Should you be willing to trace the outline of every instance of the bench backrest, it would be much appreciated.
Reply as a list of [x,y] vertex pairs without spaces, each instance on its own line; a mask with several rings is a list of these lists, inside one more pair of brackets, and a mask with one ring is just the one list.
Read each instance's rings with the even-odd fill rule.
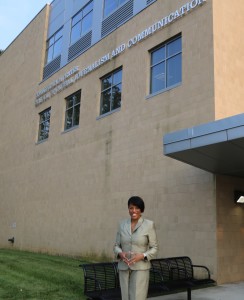
[[167,259],[159,258],[161,259],[153,259],[149,262],[151,262],[151,271],[153,272],[150,272],[150,282],[157,283],[161,283],[162,281],[166,282],[170,280],[170,270],[169,265]]
[[193,279],[193,269],[192,262],[190,258],[185,256],[181,256],[183,257],[173,257],[167,258],[167,260],[169,264],[171,272],[171,278],[172,280],[176,280]]
[[83,268],[85,282],[84,283],[84,293],[86,294],[90,292],[97,291],[101,291],[106,290],[115,289],[119,287],[119,280],[118,276],[116,263],[108,262],[104,262],[106,263],[98,263],[84,264],[80,266]]

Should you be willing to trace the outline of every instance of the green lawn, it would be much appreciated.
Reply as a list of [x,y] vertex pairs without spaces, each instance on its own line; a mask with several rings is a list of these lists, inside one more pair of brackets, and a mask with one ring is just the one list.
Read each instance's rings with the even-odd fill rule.
[[82,300],[86,299],[83,294],[83,272],[79,265],[80,263],[85,262],[75,258],[60,256],[53,256],[45,254],[34,253],[14,250],[0,249],[0,299],[6,300],[11,299],[22,300],[29,299],[56,300],[60,299],[71,300]]

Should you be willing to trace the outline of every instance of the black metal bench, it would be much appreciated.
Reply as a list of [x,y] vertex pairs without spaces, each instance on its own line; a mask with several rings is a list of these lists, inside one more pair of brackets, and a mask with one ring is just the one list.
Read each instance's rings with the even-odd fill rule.
[[121,300],[121,296],[119,280],[117,265],[117,263],[109,262],[101,263],[82,264],[79,266],[83,268],[84,276],[84,293],[87,297],[87,299],[102,300]]
[[[176,257],[155,259],[151,260],[151,264],[148,294],[148,298],[168,294],[175,293],[181,291],[187,291],[187,300],[191,300],[191,289],[198,288],[215,284],[214,280],[210,278],[210,273],[208,267],[197,265],[193,265],[191,259],[185,256],[183,257]],[[121,300],[121,295],[117,262],[108,262],[104,263],[97,263],[85,264],[79,265],[83,268],[84,274],[84,293],[88,299],[99,300]],[[194,268],[199,268],[207,274],[201,278],[196,278],[194,275]]]
[[[185,256],[180,257],[175,257],[155,259],[151,260],[150,280],[149,289],[149,295],[162,295],[161,288],[162,290],[162,281],[166,293],[170,293],[180,291],[187,291],[187,300],[191,300],[191,293],[192,289],[201,288],[217,284],[210,276],[210,271],[206,266],[198,265],[193,265],[191,259]],[[202,271],[198,278],[196,277],[193,270],[198,268]]]

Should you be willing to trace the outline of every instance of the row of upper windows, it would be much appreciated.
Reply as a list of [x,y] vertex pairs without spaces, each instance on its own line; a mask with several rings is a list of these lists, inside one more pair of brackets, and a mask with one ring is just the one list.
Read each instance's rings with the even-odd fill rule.
[[[90,30],[92,26],[93,10],[93,5],[94,1],[92,0],[87,4],[75,15],[73,17],[71,21],[70,44],[74,43],[86,33]],[[62,44],[63,28],[61,28],[48,39],[46,47],[46,59],[45,63],[47,64],[53,60],[56,57],[61,54],[62,50]],[[105,18],[128,0],[104,0],[103,12],[104,18]]]
[[[151,62],[150,65],[150,94],[154,94],[172,87],[176,86],[182,82],[182,41],[181,35],[173,38],[150,51]],[[122,68],[119,68],[110,73],[102,78],[101,79],[100,115],[104,115],[119,109],[121,107],[122,87]],[[80,111],[81,89],[66,98],[66,105],[64,130],[68,130],[79,125]],[[40,113],[39,125],[38,142],[40,142],[47,139],[49,135],[50,124],[51,108],[48,108]]]

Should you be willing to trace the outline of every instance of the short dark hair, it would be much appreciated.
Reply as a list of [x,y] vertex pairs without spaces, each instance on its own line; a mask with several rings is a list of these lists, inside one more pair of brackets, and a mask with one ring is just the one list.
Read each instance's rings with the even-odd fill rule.
[[144,212],[145,206],[144,202],[142,198],[138,196],[133,196],[129,198],[128,203],[128,208],[130,205],[134,205],[138,207],[141,211],[142,212]]

